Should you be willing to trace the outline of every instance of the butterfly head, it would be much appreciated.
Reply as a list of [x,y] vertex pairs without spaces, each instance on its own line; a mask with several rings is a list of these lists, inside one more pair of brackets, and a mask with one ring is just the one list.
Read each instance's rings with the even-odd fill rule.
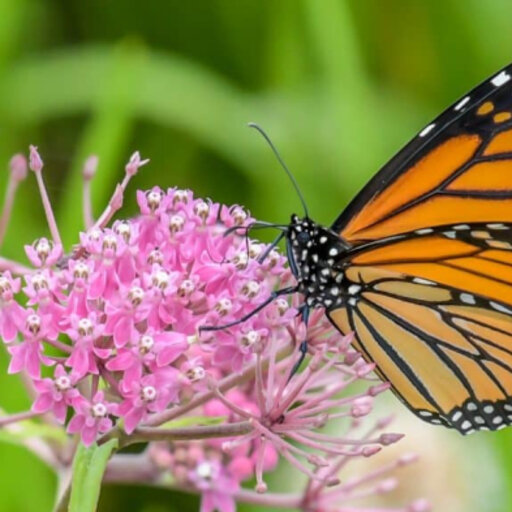
[[296,215],[292,215],[287,234],[287,253],[290,267],[298,282],[299,291],[306,295],[306,305],[330,307],[335,305],[339,306],[343,298],[342,288],[344,279],[342,257],[347,248],[343,241],[339,236],[328,229],[323,227],[307,217],[301,218]]

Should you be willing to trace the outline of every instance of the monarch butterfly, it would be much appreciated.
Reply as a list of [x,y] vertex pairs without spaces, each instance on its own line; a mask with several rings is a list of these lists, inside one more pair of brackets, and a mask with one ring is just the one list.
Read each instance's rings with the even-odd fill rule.
[[[285,237],[290,267],[297,280],[297,286],[278,290],[252,312],[235,322],[205,330],[222,329],[244,321],[280,295],[301,292],[305,300],[301,313],[306,323],[311,307],[323,307],[332,324],[343,334],[354,332],[354,346],[366,360],[374,362],[379,376],[390,383],[395,394],[421,419],[468,434],[478,430],[497,430],[512,424],[512,63],[467,94],[430,123],[374,176],[328,229],[310,219],[298,186],[267,135],[259,126],[252,124],[265,138],[295,186],[305,210],[305,217],[292,215],[290,225],[270,225],[283,230],[271,247]],[[294,372],[303,360],[307,347],[304,341]]]
[[512,423],[512,66],[511,64],[463,97],[428,125],[375,175],[328,229],[308,218],[294,215],[285,233],[290,264],[307,307],[323,307],[334,326],[343,333],[355,332],[354,343],[365,359],[376,363],[378,375],[390,382],[396,395],[421,419],[455,429],[465,435],[478,430],[497,430]]

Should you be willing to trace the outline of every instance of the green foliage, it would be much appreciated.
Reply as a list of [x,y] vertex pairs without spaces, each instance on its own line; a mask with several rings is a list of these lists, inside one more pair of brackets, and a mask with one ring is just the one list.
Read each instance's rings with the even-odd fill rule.
[[[73,244],[82,225],[80,168],[85,157],[93,152],[100,156],[99,172],[93,183],[95,212],[98,216],[114,189],[129,155],[138,148],[152,163],[141,171],[126,198],[124,213],[134,212],[134,189],[178,185],[225,202],[243,203],[264,220],[284,221],[300,206],[285,176],[260,138],[244,126],[249,121],[257,121],[267,129],[300,183],[314,217],[327,224],[386,159],[443,108],[471,86],[511,60],[512,33],[509,29],[512,7],[509,1],[413,0],[210,0],[206,1],[154,0],[127,3],[120,0],[0,0],[0,160],[5,166],[12,152],[25,151],[29,143],[37,144],[45,161],[45,174],[67,248]],[[0,437],[0,480],[8,491],[0,493],[0,510],[48,510],[55,488],[51,475],[20,447],[13,447]],[[48,233],[32,179],[23,185],[3,250],[3,256],[23,258],[23,245]],[[29,405],[17,378],[5,376],[5,355],[1,355],[0,406],[15,412]],[[512,437],[508,429],[492,439],[499,452],[509,453]],[[503,472],[512,480],[512,456],[501,457]],[[108,494],[109,511],[119,509],[114,490]],[[23,490],[26,482],[31,481],[31,494],[38,497],[34,502]],[[504,510],[512,509],[512,496],[504,496]],[[7,181],[0,180],[1,193]]]
[[71,494],[69,505],[69,512],[95,512],[97,507],[103,475],[108,461],[112,453],[117,448],[117,440],[113,439],[100,446],[94,444],[87,448],[82,444],[79,445],[74,458],[73,465],[73,472]]

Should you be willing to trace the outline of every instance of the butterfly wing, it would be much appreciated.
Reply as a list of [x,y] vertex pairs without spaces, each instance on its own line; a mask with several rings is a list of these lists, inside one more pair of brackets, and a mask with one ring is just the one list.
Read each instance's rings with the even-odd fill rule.
[[343,332],[355,331],[356,346],[368,360],[374,361],[383,378],[390,381],[397,395],[422,419],[452,427],[463,433],[484,429],[498,429],[512,422],[512,64],[469,93],[430,124],[375,176],[334,223],[332,229],[352,247],[340,262],[351,285],[344,307],[329,311],[330,320]]
[[[377,257],[384,254],[381,247],[368,264],[354,264],[346,271],[346,276],[357,288],[344,307],[329,312],[330,319],[343,333],[355,331],[355,346],[367,359],[375,362],[380,376],[391,383],[396,394],[422,419],[455,428],[464,434],[483,429],[497,429],[512,423],[512,299],[512,266],[506,266],[507,274],[478,272],[478,278],[485,281],[484,285],[471,283],[475,274],[467,262],[473,258],[476,266],[484,258],[485,250],[473,254],[434,260],[378,261]],[[503,290],[508,292],[506,303],[500,299]],[[451,278],[434,281],[431,278],[444,275]],[[460,274],[452,272],[452,264],[458,267]],[[421,272],[422,265],[435,271]]]
[[512,222],[512,64],[466,95],[425,128],[379,172],[357,196],[335,222],[331,229],[350,244],[355,245],[403,233],[445,225],[473,222]]

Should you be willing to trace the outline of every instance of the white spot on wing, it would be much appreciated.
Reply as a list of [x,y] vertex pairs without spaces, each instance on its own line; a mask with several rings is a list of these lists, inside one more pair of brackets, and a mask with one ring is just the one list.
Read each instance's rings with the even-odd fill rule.
[[489,301],[490,304],[494,309],[504,313],[511,314],[512,314],[512,310],[500,304],[493,301]]
[[511,77],[506,71],[502,71],[492,79],[491,78],[491,82],[495,87],[499,87],[503,85],[508,82],[511,78]]
[[490,223],[492,224],[487,224],[487,227],[491,229],[501,230],[505,230],[510,228],[502,223]]
[[416,284],[431,285],[436,285],[436,283],[435,282],[424,279],[423,278],[415,277],[414,279],[413,277],[413,282],[418,283]]
[[452,420],[453,422],[457,422],[462,416],[462,412],[460,411],[456,411],[452,416]]
[[427,126],[419,133],[419,137],[424,137],[434,129],[435,125],[435,123],[432,123]]
[[467,96],[461,100],[456,106],[455,104],[454,110],[458,111],[462,109],[470,100],[470,96]]
[[[472,305],[476,304],[476,300],[475,300],[474,296],[468,293],[461,293],[460,296],[460,300],[464,303],[468,304],[472,304]],[[469,405],[471,404],[468,404],[468,408],[469,410]]]
[[432,233],[434,230],[431,228],[424,228],[422,229],[416,230],[415,233],[420,235]]

